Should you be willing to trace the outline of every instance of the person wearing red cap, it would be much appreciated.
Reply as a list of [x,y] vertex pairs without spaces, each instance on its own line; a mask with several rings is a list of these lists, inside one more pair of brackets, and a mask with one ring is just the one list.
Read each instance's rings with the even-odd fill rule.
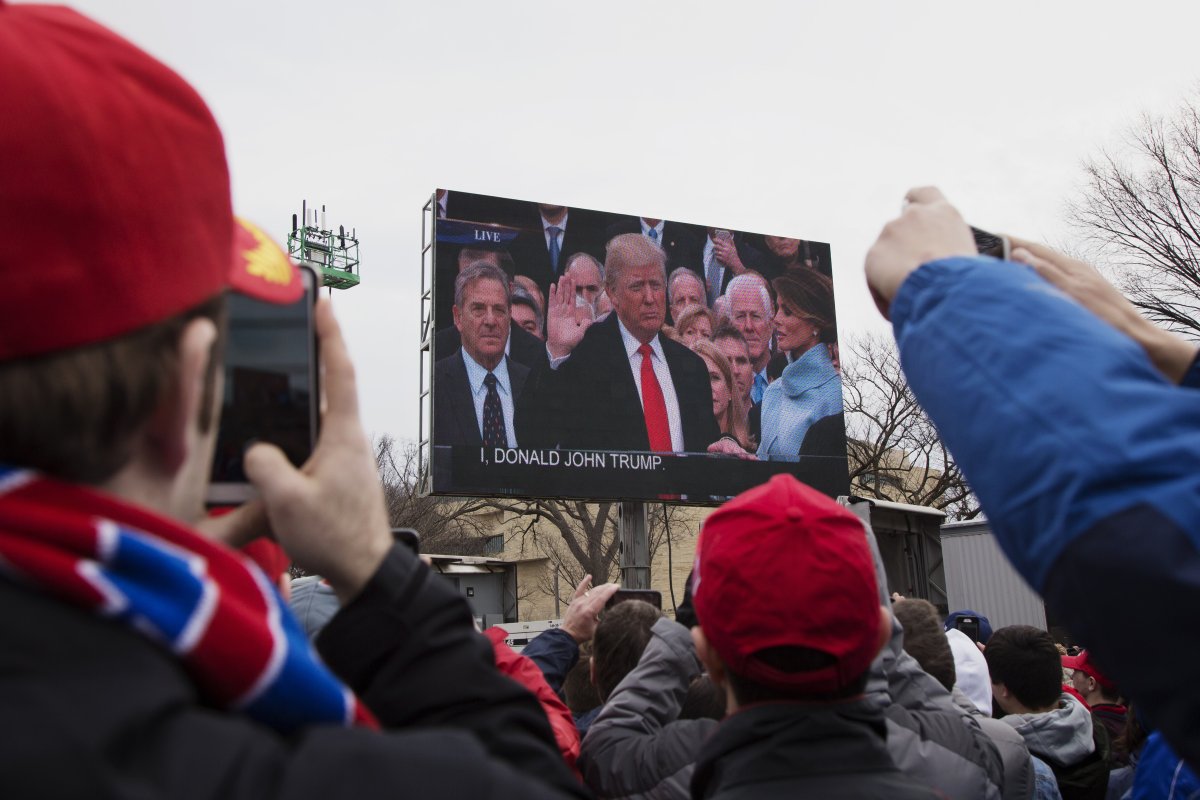
[[862,523],[846,509],[787,475],[780,475],[726,503],[705,521],[698,548],[691,595],[699,625],[692,630],[697,652],[714,682],[724,689],[730,714],[701,750],[692,780],[692,795],[697,798],[834,797],[926,798],[940,795],[908,778],[895,766],[887,750],[883,710],[862,698],[871,664],[892,634],[891,615],[881,606],[872,555]]
[[1110,764],[1115,767],[1123,766],[1129,763],[1129,757],[1123,746],[1128,710],[1121,700],[1121,696],[1116,684],[1105,676],[1086,649],[1075,656],[1064,656],[1061,660],[1063,667],[1072,670],[1071,685],[1091,711],[1094,721],[1100,723],[1107,729],[1111,745]]
[[[259,443],[245,454],[245,470],[261,499],[217,519],[202,519],[220,407],[225,293],[231,288],[269,301],[292,302],[303,292],[295,266],[259,229],[233,218],[222,136],[205,103],[178,75],[110,31],[64,7],[0,4],[0,270],[0,543],[0,701],[7,738],[0,752],[0,786],[11,797],[378,797],[587,796],[558,755],[546,718],[531,695],[497,672],[489,643],[474,631],[466,601],[392,540],[370,445],[359,421],[353,367],[328,301],[315,311],[326,399],[320,439],[310,460],[297,471],[277,448]],[[297,565],[327,577],[345,607],[323,630],[318,658],[267,576],[231,547],[271,530]]]

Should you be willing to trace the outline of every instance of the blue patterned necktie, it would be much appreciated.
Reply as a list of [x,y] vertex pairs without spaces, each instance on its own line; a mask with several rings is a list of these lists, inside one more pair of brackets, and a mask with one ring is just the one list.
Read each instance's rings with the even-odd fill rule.
[[659,238],[659,235],[655,227],[648,230],[648,235],[651,240],[657,242]]
[[764,394],[768,384],[766,377],[761,373],[755,373],[751,393],[751,400],[756,404],[761,403]]
[[558,237],[562,230],[559,226],[548,226],[546,229],[549,235],[549,253],[553,272],[557,275],[560,253],[560,247]]
[[507,437],[501,402],[497,389],[498,380],[493,373],[489,372],[484,379],[484,383],[487,388],[487,394],[484,402],[483,415],[483,445],[490,447],[507,447]]

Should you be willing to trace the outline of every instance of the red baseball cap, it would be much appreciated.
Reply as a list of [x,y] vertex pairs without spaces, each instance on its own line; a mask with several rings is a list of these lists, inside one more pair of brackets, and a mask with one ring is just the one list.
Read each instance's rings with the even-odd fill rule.
[[1105,690],[1111,693],[1117,690],[1116,684],[1107,678],[1099,669],[1091,658],[1087,650],[1083,650],[1076,656],[1063,656],[1061,660],[1063,667],[1074,670],[1079,670],[1096,680]]
[[28,357],[110,339],[173,316],[206,301],[232,285],[270,301],[301,292],[298,273],[289,278],[296,288],[247,273],[255,261],[236,249],[228,172],[221,132],[203,100],[179,75],[108,29],[65,7],[27,4],[9,5],[0,0],[0,159],[0,277],[5,289],[0,314],[0,360]]
[[[696,615],[707,640],[733,673],[768,686],[814,695],[835,694],[864,675],[879,649],[880,605],[874,563],[861,521],[833,500],[784,473],[724,504],[705,521],[698,545],[692,592]],[[814,671],[786,672],[755,657],[766,649],[788,646],[808,648],[832,655],[834,664]]]

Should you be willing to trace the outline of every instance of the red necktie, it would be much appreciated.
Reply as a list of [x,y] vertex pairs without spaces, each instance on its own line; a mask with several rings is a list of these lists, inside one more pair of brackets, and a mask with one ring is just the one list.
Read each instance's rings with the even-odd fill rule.
[[651,450],[659,452],[672,452],[673,448],[665,401],[651,361],[653,351],[648,344],[642,344],[637,351],[642,355],[641,370],[641,384],[644,415]]

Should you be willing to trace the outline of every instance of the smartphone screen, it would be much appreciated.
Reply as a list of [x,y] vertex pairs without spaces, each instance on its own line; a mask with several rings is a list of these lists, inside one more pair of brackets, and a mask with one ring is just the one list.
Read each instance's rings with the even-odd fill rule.
[[230,296],[222,408],[212,470],[209,503],[238,503],[254,496],[243,471],[243,454],[249,445],[261,441],[276,444],[297,467],[307,460],[315,446],[319,413],[319,393],[317,386],[316,340],[313,314],[317,280],[311,268],[300,269],[306,292],[295,304],[280,305],[263,302],[231,291]]
[[620,589],[615,592],[607,602],[605,608],[610,608],[619,603],[629,600],[640,600],[649,603],[660,610],[662,609],[662,594],[657,590]]
[[956,622],[956,628],[965,634],[975,642],[979,642],[980,630],[979,619],[972,617],[960,617]]
[[978,252],[982,255],[988,255],[1003,260],[1010,260],[1011,252],[1011,246],[1007,237],[989,232],[972,226],[971,229]]

